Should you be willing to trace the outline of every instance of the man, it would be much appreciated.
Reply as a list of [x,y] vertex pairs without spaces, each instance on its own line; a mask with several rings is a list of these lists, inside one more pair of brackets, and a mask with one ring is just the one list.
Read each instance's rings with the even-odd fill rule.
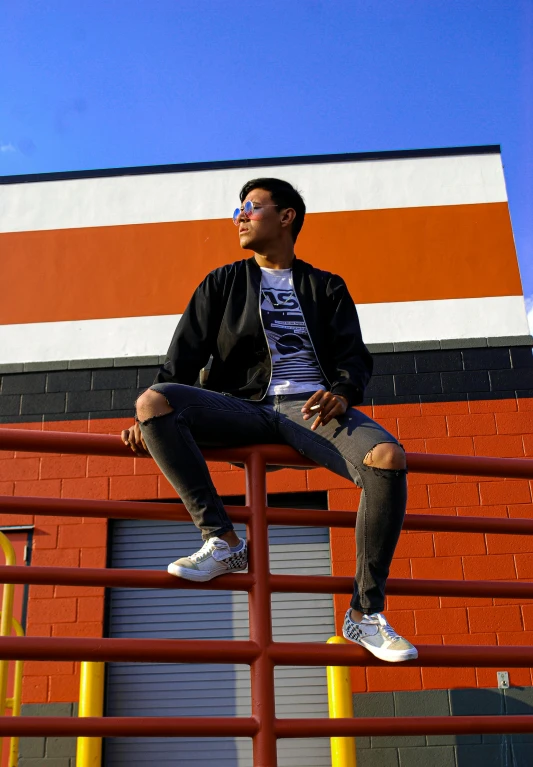
[[[401,661],[418,657],[415,647],[395,632],[383,616],[385,585],[407,504],[405,453],[394,437],[354,407],[361,403],[372,371],[372,358],[363,343],[356,308],[342,279],[295,258],[294,245],[304,221],[305,205],[299,193],[287,182],[267,177],[246,182],[240,193],[241,206],[233,213],[241,248],[253,252],[252,257],[213,270],[197,288],[175,332],[165,361],[153,385],[136,400],[136,425],[122,432],[122,439],[138,455],[151,455],[182,499],[205,542],[199,551],[170,564],[167,571],[179,577],[204,582],[224,573],[246,569],[247,559],[246,542],[238,537],[211,480],[201,449],[259,443],[287,443],[311,460],[363,487],[356,528],[357,566],[353,597],[344,622],[343,635],[386,661]],[[195,386],[201,370],[212,359],[205,389]]]

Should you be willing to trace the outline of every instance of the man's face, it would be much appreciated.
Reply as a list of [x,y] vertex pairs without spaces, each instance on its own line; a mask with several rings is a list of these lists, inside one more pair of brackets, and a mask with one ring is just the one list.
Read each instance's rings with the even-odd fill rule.
[[253,190],[248,194],[240,207],[249,201],[254,202],[254,211],[251,218],[242,213],[239,219],[238,229],[240,246],[244,249],[257,250],[279,240],[283,229],[281,221],[280,211],[273,203],[270,192],[258,188]]

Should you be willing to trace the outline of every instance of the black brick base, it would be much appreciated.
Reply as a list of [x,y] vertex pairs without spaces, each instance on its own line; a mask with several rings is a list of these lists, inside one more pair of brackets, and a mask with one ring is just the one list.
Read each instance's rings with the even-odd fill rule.
[[[32,738],[21,738],[19,742],[19,756],[18,767],[75,767],[76,759],[76,738],[36,737]],[[66,717],[77,716],[77,703],[51,703],[47,704],[23,704],[21,712],[21,716],[53,716]]]
[[[381,737],[357,738],[357,767],[533,767],[533,720],[532,716],[532,734],[514,735],[425,736]],[[354,695],[354,715],[362,717],[425,716],[510,715],[533,715],[533,687],[513,687],[506,690],[495,689],[474,689],[430,690],[402,692],[364,693]]]
[[533,356],[530,346],[519,347],[483,348],[404,352],[374,354],[374,373],[366,392],[365,404],[389,404],[411,402],[426,402],[447,400],[533,397]]
[[[374,373],[366,393],[365,405],[398,404],[447,401],[533,397],[533,354],[530,346],[495,347],[374,353]],[[29,422],[133,417],[135,399],[153,383],[158,366],[152,365],[126,367],[123,359],[118,366],[104,368],[95,361],[92,369],[5,373],[0,376],[0,423],[22,423]]]

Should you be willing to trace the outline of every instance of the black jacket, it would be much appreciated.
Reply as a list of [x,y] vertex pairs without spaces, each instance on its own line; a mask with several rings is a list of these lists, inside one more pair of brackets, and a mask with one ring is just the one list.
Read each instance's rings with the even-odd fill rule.
[[[193,385],[212,354],[213,360],[205,388],[245,399],[260,400],[266,396],[272,368],[268,345],[261,319],[259,297],[262,270],[252,257],[214,269],[197,288],[177,327],[170,345],[165,363],[159,370],[154,383],[174,382]],[[300,303],[309,334],[330,391],[346,397],[350,405],[360,404],[372,372],[372,358],[363,342],[356,308],[344,282],[339,276],[316,268],[301,260],[295,258],[292,264],[294,287]]]

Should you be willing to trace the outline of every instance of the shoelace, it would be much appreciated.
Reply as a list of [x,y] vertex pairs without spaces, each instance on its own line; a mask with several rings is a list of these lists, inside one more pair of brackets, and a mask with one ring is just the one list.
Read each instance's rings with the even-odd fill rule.
[[395,630],[388,624],[381,627],[382,631],[387,637],[392,642],[403,639],[402,638]]
[[393,642],[397,640],[401,640],[402,638],[388,623],[385,618],[378,614],[374,616],[369,616],[375,624],[377,622],[382,634],[386,635],[386,638]]
[[189,559],[195,563],[199,562],[208,555],[212,553],[213,549],[215,548],[216,542],[209,538],[203,545],[200,550],[190,555]]
[[195,564],[212,555],[214,559],[225,558],[223,557],[217,557],[215,553],[217,549],[227,553],[228,549],[227,545],[221,540],[212,538],[206,541],[200,550],[190,555],[189,558]]

